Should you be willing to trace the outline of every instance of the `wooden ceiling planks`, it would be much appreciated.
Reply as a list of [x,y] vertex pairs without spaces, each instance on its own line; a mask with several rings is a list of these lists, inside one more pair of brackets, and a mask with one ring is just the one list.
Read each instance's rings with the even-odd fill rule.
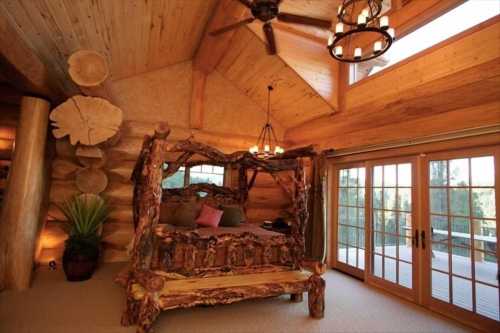
[[298,76],[296,72],[277,56],[269,56],[266,51],[266,45],[252,31],[245,27],[237,30],[233,38],[231,46],[221,60],[216,69],[237,87],[255,101],[262,109],[267,110],[267,85],[272,84],[275,88],[271,97],[271,112],[281,125],[287,128],[296,126],[307,121],[333,112],[332,108],[323,98]]
[[280,11],[289,13],[296,14],[318,18],[328,20],[332,19],[337,13],[338,7],[342,2],[342,0],[284,0],[280,5]]
[[42,0],[38,1],[24,0],[5,0],[0,5],[1,14],[7,16],[23,38],[58,79],[65,92],[70,96],[78,91],[68,77],[66,61],[70,54],[80,49],[90,49],[98,51],[107,57],[111,71],[111,79],[119,79],[188,60],[192,58],[201,38],[207,21],[215,6],[216,0],[157,0],[153,1],[135,0],[126,1],[116,0],[83,0],[79,1],[61,0]]
[[[273,22],[275,38],[279,47],[276,54],[288,65],[328,103],[336,110],[338,109],[338,97],[337,84],[339,68],[339,63],[331,58],[323,43],[304,35],[299,34],[292,30],[288,29],[289,25],[285,24],[277,24]],[[262,31],[262,24],[258,23],[253,23],[248,26],[264,43],[266,39]],[[296,51],[300,46],[300,52]]]

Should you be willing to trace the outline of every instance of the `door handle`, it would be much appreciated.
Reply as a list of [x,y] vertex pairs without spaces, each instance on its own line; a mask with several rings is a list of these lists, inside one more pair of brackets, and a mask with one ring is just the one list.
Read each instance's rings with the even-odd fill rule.
[[421,232],[421,241],[422,249],[425,249],[425,232],[423,229]]
[[417,248],[419,247],[419,231],[417,230],[415,230],[415,237],[414,237],[416,249]]

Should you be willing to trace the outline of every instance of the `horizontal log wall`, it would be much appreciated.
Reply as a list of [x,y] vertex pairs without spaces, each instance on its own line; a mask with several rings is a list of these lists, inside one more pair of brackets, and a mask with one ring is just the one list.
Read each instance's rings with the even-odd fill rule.
[[[270,174],[266,173],[258,173],[254,185],[249,193],[246,209],[247,220],[252,223],[262,224],[266,220],[272,220],[284,216],[284,212],[291,208],[291,201],[287,196],[283,189],[277,184]],[[286,180],[286,175],[285,171],[279,174]],[[248,175],[248,179],[250,180],[253,172],[249,170]],[[284,183],[291,188],[291,182],[287,181]]]

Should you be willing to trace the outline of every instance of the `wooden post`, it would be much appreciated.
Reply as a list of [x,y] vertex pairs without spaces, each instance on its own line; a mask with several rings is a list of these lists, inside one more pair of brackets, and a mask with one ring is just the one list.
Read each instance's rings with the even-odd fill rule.
[[7,193],[4,203],[0,224],[0,289],[6,288],[20,290],[29,288],[35,252],[41,224],[40,212],[46,184],[45,173],[45,149],[47,136],[49,109],[49,103],[43,99],[32,97],[22,97],[20,117],[17,133],[14,156],[11,168]]
[[203,127],[204,99],[205,88],[206,80],[207,75],[200,70],[193,68],[192,93],[191,99],[190,120],[190,127],[196,129],[200,129]]

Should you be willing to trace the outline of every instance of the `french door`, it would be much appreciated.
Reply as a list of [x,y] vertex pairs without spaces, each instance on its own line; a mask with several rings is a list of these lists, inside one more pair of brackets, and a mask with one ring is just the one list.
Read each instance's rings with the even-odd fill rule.
[[499,158],[498,149],[478,149],[427,155],[424,161],[427,169],[424,180],[428,192],[424,195],[425,224],[430,235],[431,246],[426,250],[426,266],[425,283],[428,287],[427,302],[430,307],[465,319],[472,323],[479,323],[481,327],[499,328],[500,314],[499,308],[500,298],[498,268],[498,228],[499,192]]
[[369,269],[366,276],[368,281],[389,289],[407,298],[414,300],[417,294],[418,284],[415,280],[418,275],[417,254],[415,250],[418,244],[414,235],[418,234],[416,219],[416,209],[415,164],[413,159],[389,160],[368,163],[369,176],[368,180],[370,185],[368,233],[369,237]]
[[414,160],[388,160],[372,163],[347,165],[336,168],[336,178],[334,184],[337,205],[336,214],[332,215],[336,218],[337,232],[333,237],[336,248],[334,261],[335,267],[350,274],[366,280],[372,283],[388,287],[408,298],[414,299],[416,287],[414,282],[417,271],[413,239],[414,229],[414,198],[415,194],[413,164]]
[[364,280],[368,283],[380,287],[475,327],[489,331],[498,331],[500,324],[500,294],[498,260],[499,256],[498,241],[499,237],[498,218],[500,211],[500,146],[424,154],[418,156],[336,165],[333,169],[332,197],[333,205],[332,216],[335,228],[332,238],[334,245],[332,263],[334,267]]

